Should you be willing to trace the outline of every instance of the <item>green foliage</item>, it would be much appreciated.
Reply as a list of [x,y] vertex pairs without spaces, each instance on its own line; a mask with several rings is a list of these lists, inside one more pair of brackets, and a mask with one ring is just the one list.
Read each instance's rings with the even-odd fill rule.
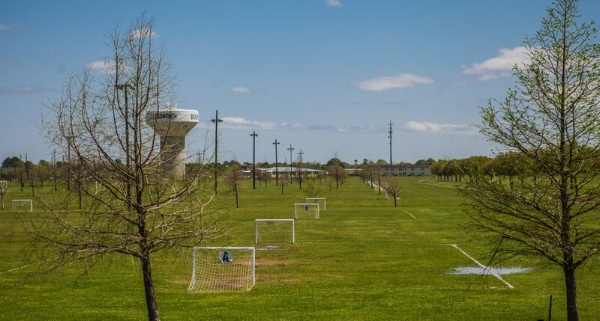
[[308,180],[305,184],[305,189],[304,187],[306,197],[314,197],[318,196],[319,192],[319,185],[313,180]]
[[16,157],[7,157],[2,163],[2,168],[7,168],[12,167],[12,168],[16,167],[20,167],[23,166],[24,162],[18,157],[14,156]]
[[[470,202],[465,208],[477,228],[507,241],[507,246],[502,249],[525,257],[540,256],[563,269],[566,292],[567,320],[579,321],[575,270],[599,253],[600,233],[597,223],[597,211],[600,206],[600,187],[598,183],[600,163],[600,133],[598,129],[600,90],[600,46],[595,42],[596,30],[591,23],[581,23],[577,0],[556,0],[543,20],[541,28],[533,37],[525,39],[523,46],[527,61],[513,68],[517,81],[515,87],[509,90],[504,101],[490,100],[489,104],[481,109],[482,123],[479,127],[481,133],[500,148],[509,152],[501,154],[484,168],[489,180],[481,176],[471,179],[465,193]],[[493,178],[499,174],[508,176],[511,183],[507,184]],[[515,184],[512,177],[518,177],[521,183]]]

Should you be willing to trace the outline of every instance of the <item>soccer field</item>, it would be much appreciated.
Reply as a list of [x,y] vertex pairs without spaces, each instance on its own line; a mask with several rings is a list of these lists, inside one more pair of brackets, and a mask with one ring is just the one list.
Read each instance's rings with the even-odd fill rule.
[[[203,245],[214,246],[256,247],[256,282],[251,291],[232,293],[187,293],[192,272],[191,250],[169,252],[153,258],[153,270],[160,312],[162,320],[503,320],[529,320],[548,319],[549,296],[553,295],[552,320],[565,319],[564,283],[560,269],[522,259],[494,263],[500,268],[516,267],[532,269],[527,272],[502,275],[502,280],[492,275],[468,274],[451,274],[457,268],[478,268],[474,260],[487,265],[495,246],[464,230],[466,217],[461,211],[461,199],[453,182],[438,182],[435,177],[414,177],[398,178],[402,187],[398,207],[358,178],[352,177],[338,189],[325,182],[315,181],[319,196],[327,199],[327,211],[321,211],[318,220],[312,215],[301,216],[295,222],[295,244],[287,240],[273,245],[255,244],[255,219],[294,219],[294,203],[303,203],[307,195],[296,183],[284,187],[283,192],[273,184],[253,190],[251,181],[244,182],[240,192],[240,208],[235,208],[235,198],[223,184],[213,207],[219,209],[231,229],[228,234]],[[28,189],[21,192],[15,183],[5,197],[5,208],[0,210],[0,320],[146,320],[144,291],[138,262],[122,256],[106,256],[82,276],[83,266],[71,265],[50,275],[37,275],[33,266],[23,265],[23,257],[27,252],[28,239],[19,222],[19,215],[35,215],[40,209],[33,197],[34,213],[15,213],[11,211],[10,200],[31,198]],[[582,320],[594,320],[600,313],[596,289],[600,288],[595,261],[579,270],[578,281],[580,315]],[[51,189],[35,192],[43,197]]]

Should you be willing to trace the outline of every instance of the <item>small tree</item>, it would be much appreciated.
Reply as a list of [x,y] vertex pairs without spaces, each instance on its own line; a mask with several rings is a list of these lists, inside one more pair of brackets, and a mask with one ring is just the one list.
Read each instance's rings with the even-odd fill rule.
[[386,177],[383,182],[383,188],[393,199],[394,203],[394,207],[397,207],[397,200],[399,196],[401,191],[401,187],[396,178],[392,177]]
[[44,187],[44,182],[49,178],[50,174],[50,166],[47,161],[43,160],[40,160],[39,164],[34,168],[35,173],[34,175],[40,183],[40,187]]
[[[501,102],[490,101],[487,107],[482,108],[482,123],[479,128],[488,139],[515,154],[523,169],[511,175],[520,175],[519,183],[509,184],[498,180],[480,179],[469,180],[464,191],[470,201],[465,209],[478,229],[504,240],[501,250],[529,257],[541,257],[561,267],[565,282],[568,321],[579,320],[575,271],[591,258],[600,253],[600,229],[597,224],[598,212],[600,208],[600,186],[598,182],[600,171],[600,132],[598,128],[600,92],[600,45],[591,42],[596,32],[592,24],[578,23],[578,0],[556,0],[553,7],[547,10],[548,16],[542,20],[542,26],[535,36],[523,42],[529,61],[525,66],[515,66],[517,86],[509,91],[505,100]],[[481,170],[477,175],[482,178]]]
[[344,169],[344,163],[340,160],[337,158],[333,158],[328,161],[327,165],[327,169],[330,175],[335,179],[336,185],[336,189],[339,189],[339,185],[343,183],[346,177],[346,173]]
[[4,196],[6,192],[8,189],[8,182],[6,181],[5,180],[4,184],[0,183],[0,208],[3,209],[5,208],[4,201]]
[[39,219],[26,222],[29,230],[41,246],[40,259],[47,264],[50,271],[69,263],[79,261],[93,261],[114,253],[126,255],[139,261],[144,286],[148,320],[160,320],[153,279],[152,258],[156,252],[182,247],[192,247],[216,231],[207,223],[203,209],[214,193],[203,196],[198,192],[206,180],[199,176],[202,170],[182,176],[171,173],[163,165],[172,163],[173,159],[165,159],[162,151],[171,148],[168,142],[160,142],[158,135],[145,123],[146,117],[166,108],[165,102],[170,102],[174,79],[170,74],[162,48],[157,44],[153,21],[142,16],[123,33],[118,25],[110,37],[112,57],[107,60],[105,73],[97,77],[87,69],[82,76],[73,76],[66,82],[61,99],[50,104],[44,123],[44,132],[51,143],[70,152],[67,165],[73,172],[76,188],[67,192],[81,195],[82,213],[64,211],[65,202],[46,202],[47,211],[41,212]]
[[232,193],[234,193],[235,197],[236,208],[239,208],[239,187],[240,173],[241,167],[237,161],[233,161],[228,164],[226,171],[225,176],[226,181],[230,184],[232,189]]

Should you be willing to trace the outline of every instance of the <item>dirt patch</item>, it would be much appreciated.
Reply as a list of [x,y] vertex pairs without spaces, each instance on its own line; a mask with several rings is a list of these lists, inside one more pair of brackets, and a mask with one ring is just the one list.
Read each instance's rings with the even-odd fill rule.
[[285,267],[286,265],[284,262],[277,260],[260,259],[256,259],[256,266],[273,267]]

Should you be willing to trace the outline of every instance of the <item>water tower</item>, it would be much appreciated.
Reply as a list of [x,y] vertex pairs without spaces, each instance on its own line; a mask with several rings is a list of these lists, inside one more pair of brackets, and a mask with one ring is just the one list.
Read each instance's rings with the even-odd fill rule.
[[199,112],[196,110],[189,110],[179,109],[175,106],[164,110],[146,112],[146,121],[160,138],[160,145],[161,157],[164,169],[172,173],[177,177],[183,177],[185,174],[185,163],[186,159],[185,142],[185,137],[190,131],[194,127],[199,123]]

